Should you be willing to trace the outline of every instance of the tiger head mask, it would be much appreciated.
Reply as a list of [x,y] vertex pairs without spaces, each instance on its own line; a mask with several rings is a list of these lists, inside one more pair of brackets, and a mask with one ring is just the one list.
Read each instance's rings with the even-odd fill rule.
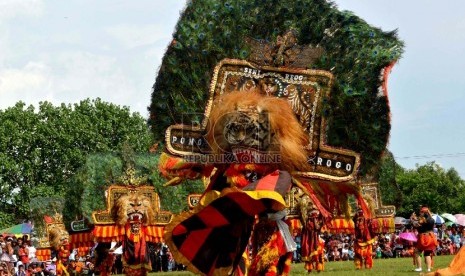
[[135,192],[136,193],[130,193],[122,196],[117,200],[112,209],[113,218],[116,223],[117,224],[122,226],[128,223],[130,224],[133,232],[138,233],[142,224],[148,225],[153,224],[154,220],[154,213],[150,199],[143,195],[139,193]]
[[253,163],[268,164],[278,169],[289,171],[304,171],[307,165],[307,155],[304,147],[308,142],[308,137],[299,123],[287,101],[279,98],[267,96],[258,88],[254,90],[233,92],[224,94],[215,101],[209,119],[206,138],[215,154],[233,154],[239,163]]
[[69,234],[66,230],[63,224],[59,225],[58,224],[51,227],[49,227],[48,232],[50,245],[56,250],[60,250],[61,246],[66,246],[69,242]]

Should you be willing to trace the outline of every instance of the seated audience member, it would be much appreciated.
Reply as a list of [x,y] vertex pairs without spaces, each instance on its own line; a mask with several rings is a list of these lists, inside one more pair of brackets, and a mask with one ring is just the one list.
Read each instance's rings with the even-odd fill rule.
[[335,261],[340,261],[341,259],[340,252],[338,250],[337,246],[334,246],[332,251],[330,253],[330,260]]
[[383,251],[382,249],[382,254],[383,258],[393,258],[394,255],[393,254],[392,250],[390,246],[386,244],[384,247]]
[[[24,264],[23,266],[22,264],[18,266],[18,270],[15,274],[15,276],[26,276],[27,274],[27,272],[25,270]],[[7,275],[9,275],[8,273]]]
[[342,249],[341,254],[341,260],[345,260],[343,261],[349,260],[349,247],[347,243]]
[[42,270],[41,266],[37,263],[31,263],[30,265],[32,268],[32,275],[39,276],[44,276],[43,270]]
[[56,265],[55,261],[47,261],[45,267],[44,273],[45,275],[54,276],[56,275]]
[[376,257],[377,258],[381,258],[382,256],[382,250],[379,244],[374,248],[376,248],[374,252],[374,253]]
[[353,248],[351,245],[348,250],[348,256],[349,260],[354,260],[355,253]]

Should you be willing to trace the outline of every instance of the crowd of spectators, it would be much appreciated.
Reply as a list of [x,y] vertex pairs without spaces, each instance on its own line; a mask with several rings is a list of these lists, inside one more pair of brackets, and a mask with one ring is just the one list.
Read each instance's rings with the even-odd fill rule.
[[10,276],[14,275],[23,276],[39,275],[43,276],[48,275],[56,275],[56,268],[55,261],[43,262],[39,261],[36,257],[36,249],[32,244],[27,235],[25,235],[20,238],[13,236],[0,236],[0,276],[6,275]]
[[155,272],[179,271],[186,270],[186,267],[181,264],[176,263],[167,245],[163,243],[159,243],[157,244],[153,244],[150,249],[150,257],[152,265],[152,271]]
[[[26,235],[20,238],[12,236],[0,237],[0,276],[56,276],[56,257],[52,256],[52,260],[39,261],[36,256],[36,250]],[[403,225],[391,233],[377,234],[373,247],[373,258],[389,258],[414,257],[415,243],[401,238],[400,233],[411,232],[415,234],[415,229],[409,225]],[[354,259],[354,234],[332,234],[325,232],[320,235],[325,242],[325,261],[350,261]],[[435,226],[434,231],[437,237],[438,243],[435,255],[447,255],[456,254],[462,246],[465,246],[465,230],[464,226],[443,224]],[[153,272],[185,270],[184,266],[176,263],[168,247],[163,243],[149,245],[150,258]],[[66,267],[71,275],[94,275],[94,256],[91,249],[85,256],[78,256],[77,249],[73,249]],[[121,255],[117,255],[112,271],[113,274],[123,274]],[[294,255],[294,262],[300,262],[301,237],[296,233],[295,238],[298,247]]]
[[[26,235],[20,238],[13,236],[0,236],[0,276],[52,276],[56,275],[57,259],[53,251],[50,260],[42,261],[36,257],[36,249]],[[149,251],[152,267],[152,272],[182,270],[186,269],[183,265],[177,264],[174,260],[168,247],[163,243],[157,244],[149,244]],[[95,257],[94,246],[86,254],[79,256],[77,248],[71,250],[68,262],[64,264],[68,272],[71,276],[84,275],[95,275]],[[121,254],[115,254],[115,261],[112,269],[112,274],[124,274]]]
[[[395,233],[388,233],[378,234],[373,245],[373,258],[390,258],[413,257],[415,248],[415,242],[405,240],[398,236],[404,232],[412,232],[416,234],[415,229],[409,225],[403,225],[395,229]],[[325,242],[325,257],[326,261],[346,261],[353,260],[354,256],[354,235],[342,233],[340,234],[332,234],[325,232],[320,235]],[[436,235],[439,243],[435,253],[437,255],[449,255],[456,254],[461,247],[465,245],[465,227],[458,225],[453,225],[447,226],[444,224],[435,226],[434,232]],[[299,235],[294,235],[298,248],[294,255],[294,262],[300,262],[300,255],[301,239]]]

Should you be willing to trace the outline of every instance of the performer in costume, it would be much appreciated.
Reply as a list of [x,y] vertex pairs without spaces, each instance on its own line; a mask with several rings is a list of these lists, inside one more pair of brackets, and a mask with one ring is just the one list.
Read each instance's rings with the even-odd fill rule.
[[92,218],[95,224],[92,234],[97,242],[98,259],[97,266],[100,270],[100,273],[110,274],[112,266],[115,262],[114,252],[118,247],[122,246],[122,253],[121,260],[124,267],[124,271],[125,275],[145,275],[152,270],[149,255],[149,247],[150,243],[159,242],[162,235],[164,227],[157,224],[157,217],[166,215],[168,220],[171,216],[170,213],[159,210],[159,200],[158,195],[155,191],[153,186],[141,184],[147,180],[143,177],[136,177],[135,170],[132,164],[126,164],[126,168],[124,173],[117,182],[126,184],[109,186],[106,192],[107,200],[107,210],[97,211],[92,212]]
[[372,238],[371,231],[370,218],[365,216],[363,211],[360,208],[356,213],[353,219],[355,228],[354,254],[354,261],[356,269],[361,269],[364,267],[368,269],[371,269],[373,265],[373,259],[372,255],[373,251],[372,246],[376,238]]
[[432,267],[433,257],[435,250],[438,244],[437,239],[433,231],[434,227],[434,220],[428,206],[424,205],[421,206],[419,216],[414,213],[412,214],[411,219],[413,223],[413,226],[417,229],[418,233],[417,249],[415,252],[417,268],[414,270],[418,272],[422,271],[422,263],[420,254],[423,253],[428,272],[430,272]]
[[324,219],[321,213],[312,202],[309,197],[306,195],[302,198],[300,209],[302,223],[303,227],[302,232],[302,259],[305,263],[305,268],[309,273],[313,270],[320,272],[324,270],[324,240],[320,238],[321,230],[324,224]]
[[252,262],[247,275],[253,276],[256,275],[265,275],[269,276],[280,275],[289,275],[292,261],[293,253],[297,248],[297,246],[290,233],[289,226],[284,220],[287,213],[285,210],[273,213],[267,213],[263,216],[260,217],[259,221],[254,227],[252,242],[253,247],[252,252]]
[[[193,272],[208,274],[223,273],[238,273],[239,263],[255,224],[255,216],[262,215],[254,231],[257,242],[250,270],[251,275],[263,275],[263,273],[286,275],[289,270],[295,245],[289,232],[289,228],[281,219],[286,215],[280,212],[286,207],[284,198],[293,183],[289,172],[306,166],[306,157],[302,149],[308,139],[287,102],[281,99],[265,96],[260,89],[251,91],[238,91],[225,94],[217,100],[211,113],[207,139],[210,144],[217,147],[214,151],[219,155],[230,151],[238,161],[247,160],[247,163],[241,162],[230,164],[215,164],[216,170],[212,171],[206,166],[199,170],[199,164],[188,164],[181,158],[165,155],[160,158],[160,171],[169,179],[173,179],[179,175],[184,178],[191,176],[189,169],[195,172],[200,172],[209,177],[210,183],[200,201],[200,205],[190,212],[179,215],[167,228],[165,238],[176,259],[184,264]],[[263,152],[279,154],[284,163],[260,162]],[[206,215],[211,212],[220,215],[220,219],[213,220]],[[195,247],[189,246],[195,239],[205,241],[205,245],[196,243]],[[208,247],[210,252],[216,252],[211,256],[199,248]],[[202,221],[202,226],[206,229],[199,229],[198,219]],[[256,131],[250,132],[243,132],[251,127]],[[228,244],[224,244],[223,240],[229,240]],[[232,206],[240,207],[235,210]]]
[[[156,242],[159,236],[157,228],[155,224],[155,213],[157,209],[154,207],[157,202],[153,187],[147,186],[142,186],[138,183],[129,181],[127,186],[115,185],[109,187],[108,192],[111,204],[106,205],[109,209],[102,211],[93,211],[93,220],[106,223],[104,224],[96,225],[93,231],[93,234],[99,242],[96,250],[98,258],[97,266],[101,273],[109,274],[115,261],[114,250],[121,245],[123,252],[122,259],[125,275],[137,276],[144,275],[151,271],[151,264],[149,256],[149,243]],[[115,242],[115,246],[111,247],[111,242]]]
[[[270,5],[257,1],[248,5],[236,2],[214,7],[202,1],[191,1],[183,14],[154,86],[151,119],[153,133],[160,138],[165,129],[166,152],[160,156],[159,170],[170,181],[166,184],[177,184],[183,179],[204,178],[209,183],[196,209],[179,215],[168,225],[165,237],[176,260],[186,265],[191,272],[209,274],[234,274],[252,231],[256,215],[281,211],[285,193],[273,194],[272,189],[265,190],[259,185],[246,190],[278,170],[279,174],[289,174],[301,181],[300,189],[318,198],[323,206],[336,216],[348,215],[347,194],[360,195],[359,186],[353,180],[360,171],[367,172],[376,164],[389,131],[387,89],[380,90],[386,74],[380,75],[380,69],[385,68],[400,56],[402,43],[393,36],[371,27],[351,14],[340,13],[326,1],[305,0],[301,2],[285,1]],[[204,121],[184,121],[186,112],[199,111],[205,107]],[[366,38],[351,31],[376,34],[367,40],[356,38],[358,45],[354,47],[352,36]],[[364,70],[363,74],[352,75],[355,57]],[[354,118],[364,118],[348,125],[347,114],[355,111]],[[315,16],[301,18],[294,10],[305,11]],[[341,54],[340,48],[354,49],[354,55]],[[360,51],[368,53],[368,63],[359,58]],[[203,14],[215,14],[206,25]],[[275,176],[277,187],[288,185]],[[362,159],[355,150],[360,150],[370,156]],[[241,11],[240,16],[230,17],[232,10]],[[358,109],[345,108],[356,101]],[[370,137],[368,144],[359,142],[363,137]],[[373,125],[382,130],[382,136],[373,130]],[[275,233],[275,226],[270,222],[270,233]],[[242,31],[238,33],[228,31],[237,29],[239,25]],[[252,20],[258,13],[264,19]],[[196,33],[192,33],[189,26],[196,26]],[[383,36],[382,44],[373,41]],[[280,156],[279,160],[267,160],[271,157]],[[337,143],[334,148],[329,141]],[[211,79],[209,88],[206,80]]]
[[67,238],[64,238],[66,239],[62,241],[62,244],[59,249],[57,253],[58,253],[57,264],[57,275],[64,275],[68,276],[69,274],[67,270],[68,259],[70,254],[70,252],[69,243]]
[[50,242],[50,244],[56,253],[56,269],[57,275],[64,275],[68,276],[69,274],[67,270],[68,259],[70,254],[69,235],[64,226],[62,222],[62,215],[57,213],[54,217],[54,222],[53,227],[49,225],[48,231],[48,235]]
[[[280,212],[286,207],[283,197],[290,187],[291,183],[291,176],[286,171],[275,171],[246,186],[242,189],[232,188],[226,188],[215,197],[216,191],[207,192],[199,206],[195,208],[193,212],[185,213],[168,225],[165,238],[176,260],[187,266],[192,272],[210,275],[266,275],[288,275],[293,251],[286,244],[285,239],[292,241],[288,227],[281,219],[285,216]],[[256,242],[252,263],[249,268],[244,261],[243,256],[253,231]],[[254,228],[255,216],[262,213],[262,218]],[[281,229],[288,232],[288,235],[282,234]],[[281,227],[276,225],[284,223]]]
[[113,253],[112,255],[111,248],[111,244],[109,243],[98,243],[95,249],[96,260],[94,265],[97,272],[98,271],[100,276],[107,276],[111,275],[111,271],[115,261],[115,257]]
[[136,276],[145,275],[151,270],[151,263],[149,257],[147,242],[147,225],[152,224],[153,217],[153,211],[151,207],[149,199],[136,191],[134,191],[126,195],[119,198],[114,207],[113,213],[115,214],[117,226],[124,228],[124,236],[119,238],[120,242],[117,246],[121,243],[123,247],[123,253],[122,260],[126,275],[132,275]]

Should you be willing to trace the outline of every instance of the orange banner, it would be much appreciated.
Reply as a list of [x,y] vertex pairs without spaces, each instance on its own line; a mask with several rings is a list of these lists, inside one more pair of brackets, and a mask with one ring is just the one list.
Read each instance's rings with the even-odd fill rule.
[[[119,241],[120,237],[125,235],[125,231],[124,227],[113,225],[96,225],[92,233],[97,241],[104,242]],[[163,241],[164,226],[157,226],[151,225],[146,227],[147,233],[148,238],[147,239],[148,242],[153,242],[157,243]]]
[[82,232],[80,233],[76,233],[70,234],[70,244],[72,245],[84,243],[89,243],[89,242],[93,243],[94,239],[92,232]]
[[151,242],[158,243],[163,241],[163,237],[165,228],[164,226],[148,226],[147,229],[147,234],[149,237],[148,241]]
[[393,217],[388,217],[390,218],[374,218],[372,221],[372,231],[377,234],[387,233],[391,233],[395,231],[395,222]]
[[94,237],[100,241],[102,241],[102,239],[106,241],[109,239],[109,241],[116,241],[117,237],[121,236],[125,234],[124,227],[120,227],[115,225],[96,225],[92,233]]
[[36,256],[39,261],[46,261],[51,259],[51,250],[49,249],[37,249],[36,252]]
[[340,233],[353,234],[354,232],[354,222],[350,219],[338,218],[336,218],[331,220],[330,224],[325,227],[325,230],[330,232],[331,233]]

